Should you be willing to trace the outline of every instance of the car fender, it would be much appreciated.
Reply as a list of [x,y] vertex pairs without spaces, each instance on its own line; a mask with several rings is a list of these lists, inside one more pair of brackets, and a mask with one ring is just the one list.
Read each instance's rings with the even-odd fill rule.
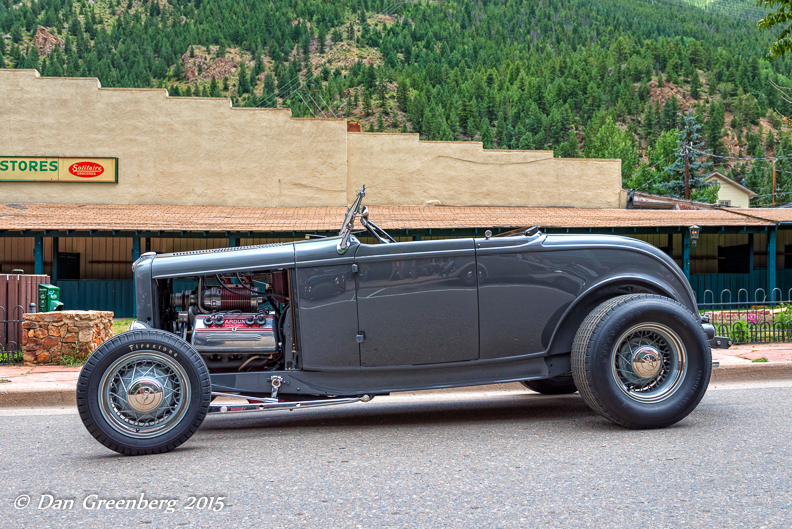
[[590,286],[569,305],[557,319],[553,318],[548,324],[543,334],[551,332],[547,349],[547,355],[563,354],[571,351],[572,343],[578,328],[587,315],[597,306],[608,299],[628,293],[647,293],[660,295],[677,300],[687,307],[691,303],[680,293],[669,284],[655,277],[644,274],[636,273],[634,274],[620,274],[606,278]]

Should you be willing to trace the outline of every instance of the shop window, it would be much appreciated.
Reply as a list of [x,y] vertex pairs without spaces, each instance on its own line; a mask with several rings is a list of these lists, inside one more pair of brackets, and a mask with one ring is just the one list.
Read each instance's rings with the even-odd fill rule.
[[750,267],[749,261],[751,257],[750,248],[749,244],[744,244],[740,245],[730,246],[725,247],[721,246],[718,247],[718,273],[749,273]]

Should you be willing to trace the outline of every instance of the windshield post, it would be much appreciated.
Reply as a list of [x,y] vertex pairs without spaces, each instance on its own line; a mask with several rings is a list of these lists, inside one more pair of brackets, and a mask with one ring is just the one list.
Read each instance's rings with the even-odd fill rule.
[[337,246],[337,250],[339,254],[345,253],[349,247],[349,241],[354,225],[354,221],[355,217],[360,215],[362,200],[365,195],[365,185],[363,185],[362,189],[358,192],[355,200],[351,206],[347,211],[342,227],[339,233],[341,239]]

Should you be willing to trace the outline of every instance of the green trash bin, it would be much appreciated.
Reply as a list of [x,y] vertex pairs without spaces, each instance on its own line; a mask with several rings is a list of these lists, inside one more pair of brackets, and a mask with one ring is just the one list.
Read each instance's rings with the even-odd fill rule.
[[58,311],[63,308],[63,304],[59,299],[59,287],[49,284],[39,284],[38,303],[38,312],[47,312]]

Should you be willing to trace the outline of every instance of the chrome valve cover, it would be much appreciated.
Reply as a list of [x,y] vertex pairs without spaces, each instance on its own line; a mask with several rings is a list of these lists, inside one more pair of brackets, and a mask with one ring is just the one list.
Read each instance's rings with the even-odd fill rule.
[[253,313],[218,314],[197,315],[191,339],[192,346],[201,354],[226,354],[230,353],[243,354],[270,354],[278,350],[275,328],[275,316],[271,314]]

